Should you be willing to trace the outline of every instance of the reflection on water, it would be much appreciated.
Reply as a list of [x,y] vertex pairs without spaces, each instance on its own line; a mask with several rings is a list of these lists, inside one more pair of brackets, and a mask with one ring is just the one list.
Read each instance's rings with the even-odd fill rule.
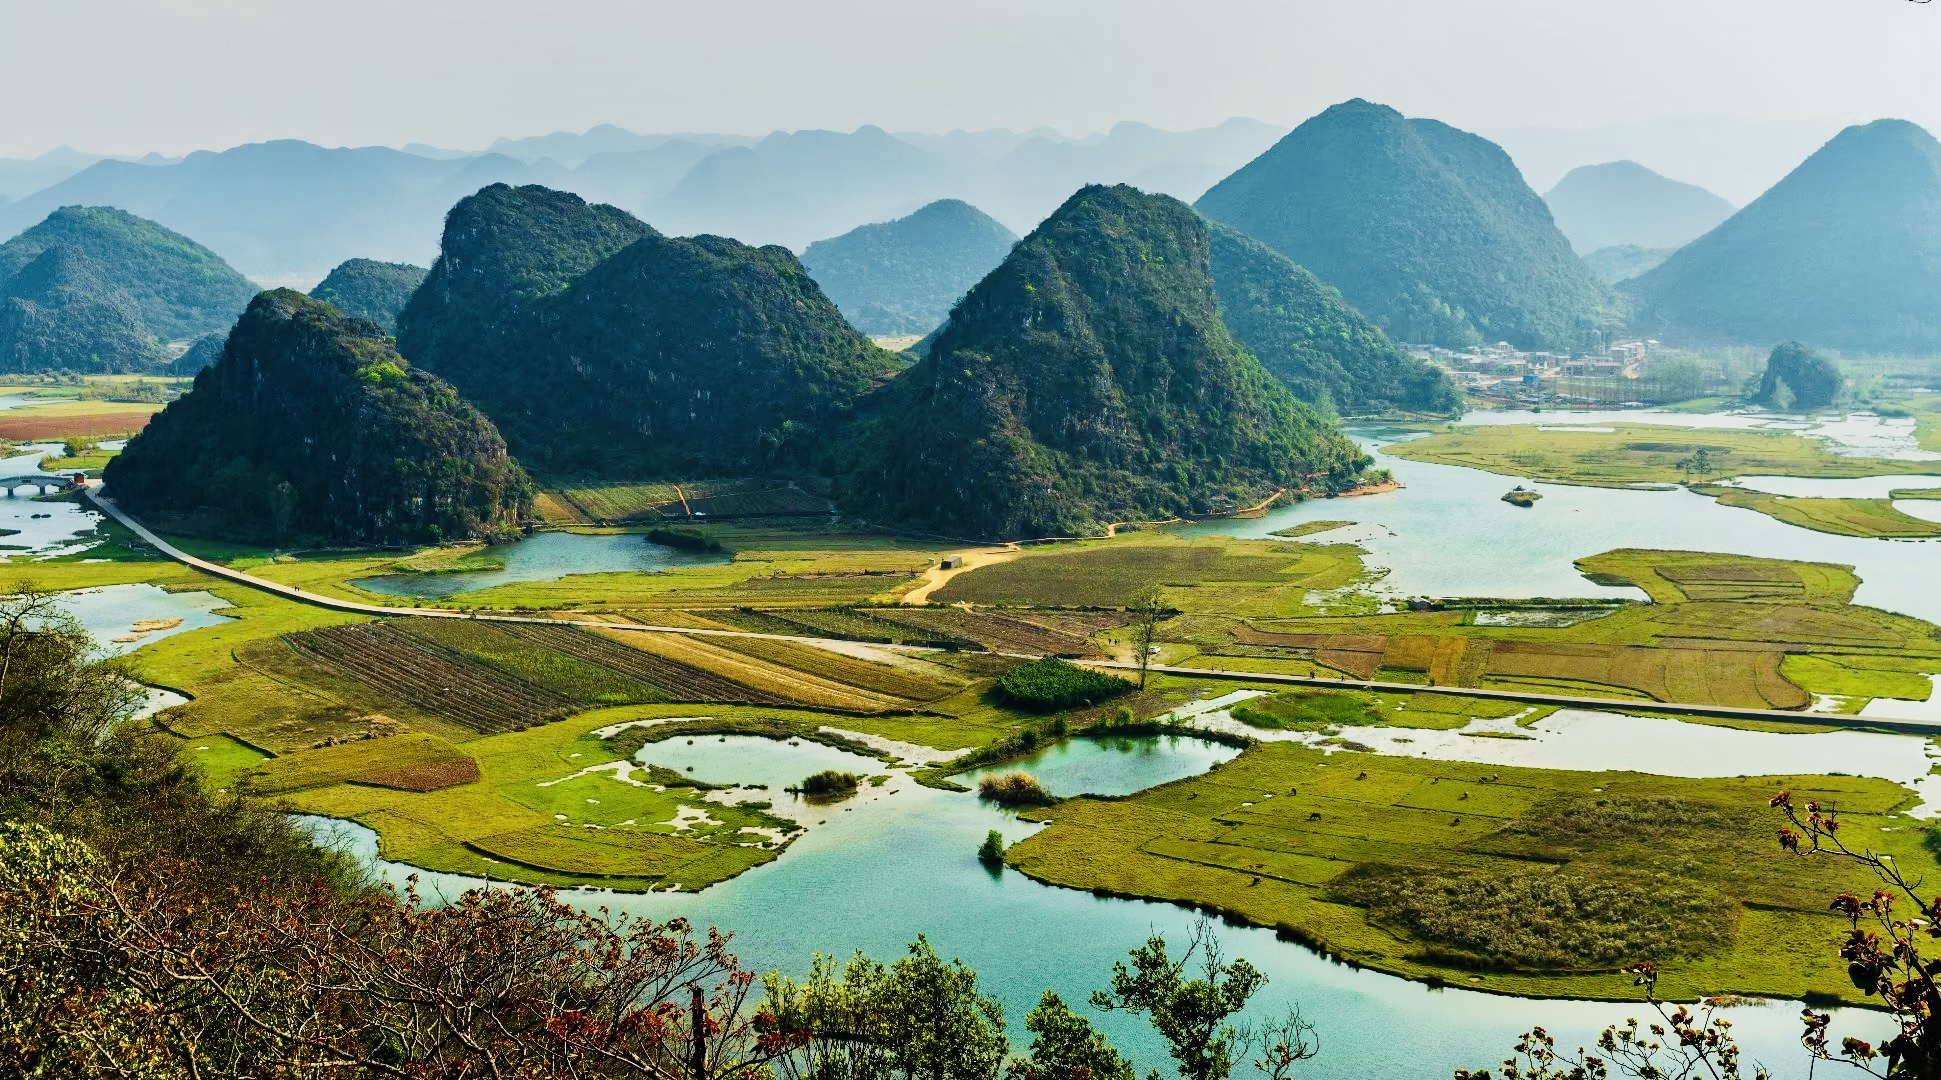
[[729,561],[727,554],[687,552],[649,542],[636,533],[593,534],[542,532],[518,541],[484,549],[479,555],[503,561],[503,568],[457,573],[391,575],[357,580],[355,584],[372,592],[426,598],[442,598],[514,582],[557,580],[570,575],[612,572],[650,572],[682,567],[717,565]]

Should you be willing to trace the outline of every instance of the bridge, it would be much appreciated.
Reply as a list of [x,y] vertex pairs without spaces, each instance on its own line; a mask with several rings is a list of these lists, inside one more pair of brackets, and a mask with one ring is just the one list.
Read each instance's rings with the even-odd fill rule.
[[54,494],[70,490],[74,487],[69,475],[62,475],[42,473],[0,479],[0,488],[9,499],[19,495],[19,489],[30,485],[36,488],[31,495]]

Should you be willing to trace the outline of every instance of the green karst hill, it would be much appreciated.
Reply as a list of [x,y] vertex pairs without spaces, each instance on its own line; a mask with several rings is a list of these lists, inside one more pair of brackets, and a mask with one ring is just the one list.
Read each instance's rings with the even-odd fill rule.
[[1234,338],[1301,400],[1326,412],[1354,415],[1397,409],[1446,413],[1459,406],[1459,398],[1444,371],[1405,353],[1383,331],[1341,300],[1339,293],[1273,250],[1225,226],[1214,224],[1209,231],[1212,276],[1223,320]]
[[79,248],[63,244],[45,249],[0,286],[0,371],[17,372],[56,370],[96,373],[146,370],[166,360],[166,352],[145,327],[134,297],[108,280],[99,265]]
[[310,291],[311,297],[330,303],[344,313],[369,320],[389,332],[395,333],[398,316],[428,273],[424,268],[400,263],[391,263],[359,258],[348,260],[334,268],[322,282]]
[[792,254],[779,247],[755,248],[719,237],[667,238],[620,211],[540,188],[509,189],[500,184],[464,200],[449,214],[441,257],[399,320],[399,349],[415,361],[449,378],[499,424],[519,459],[543,474],[631,476],[759,469],[805,463],[820,439],[842,422],[851,403],[893,371],[897,361],[849,326]]
[[1201,212],[1262,242],[1340,290],[1346,300],[1398,340],[1457,346],[1504,339],[1522,348],[1570,348],[1589,340],[1609,321],[1611,297],[1580,262],[1508,155],[1488,140],[1432,120],[1406,118],[1389,107],[1355,100],[1327,109],[1207,192],[1196,204]]
[[1755,400],[1772,407],[1808,410],[1829,407],[1837,401],[1844,386],[1844,379],[1837,365],[1827,356],[1798,342],[1785,342],[1774,348],[1770,355]]
[[999,222],[959,199],[937,201],[895,221],[862,226],[840,236],[810,244],[801,261],[850,322],[864,333],[879,336],[925,335],[942,323],[957,300],[1003,259],[1019,238]]
[[198,376],[191,391],[165,408],[105,469],[109,493],[132,510],[201,522],[228,533],[277,540],[302,536],[363,543],[403,543],[486,535],[514,528],[530,507],[530,485],[491,423],[443,380],[405,362],[373,325],[290,290],[258,295],[231,332],[220,359]]
[[1716,227],[1735,211],[1732,204],[1701,187],[1673,180],[1631,160],[1575,167],[1543,197],[1558,226],[1579,254],[1625,245],[1653,249],[1675,249]]
[[1232,337],[1218,315],[1206,223],[1179,201],[1129,188],[1092,186],[1078,192],[1046,220],[958,305],[926,357],[869,400],[858,430],[839,454],[839,492],[858,513],[977,537],[1033,537],[1091,532],[1110,522],[1217,512],[1252,504],[1283,488],[1340,488],[1352,483],[1369,459],[1275,380]]
[[151,221],[110,207],[65,206],[0,246],[0,289],[47,249],[66,245],[87,254],[104,280],[129,295],[148,334],[162,341],[186,339],[214,331],[226,331],[258,289],[210,250]]
[[1882,120],[1844,130],[1757,200],[1656,267],[1622,287],[1635,299],[1635,324],[1640,331],[1671,340],[1766,342],[1783,337],[1842,351],[1929,354],[1941,348],[1941,146],[1926,130],[1904,120]]

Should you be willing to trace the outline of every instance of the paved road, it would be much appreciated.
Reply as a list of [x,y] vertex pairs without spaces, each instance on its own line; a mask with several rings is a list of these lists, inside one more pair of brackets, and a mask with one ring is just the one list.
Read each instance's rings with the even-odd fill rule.
[[[1148,670],[1174,675],[1275,684],[1475,697],[1576,708],[1680,714],[1722,718],[1890,728],[1924,734],[1941,733],[1941,722],[1915,719],[1860,718],[1831,714],[1503,690],[1243,672],[1154,664]],[[293,600],[341,611],[378,616],[440,618],[553,625],[574,624],[591,627],[677,634],[782,640],[829,648],[856,644],[848,640],[736,630],[609,622],[531,615],[490,614],[466,610],[375,605],[313,592],[263,578],[189,554],[163,540],[116,505],[102,490],[99,481],[91,481],[84,492],[98,507],[168,557],[203,572]],[[1120,670],[1137,670],[1137,663],[1121,661],[1095,661],[1090,666]],[[909,652],[945,651],[919,646],[878,646]]]

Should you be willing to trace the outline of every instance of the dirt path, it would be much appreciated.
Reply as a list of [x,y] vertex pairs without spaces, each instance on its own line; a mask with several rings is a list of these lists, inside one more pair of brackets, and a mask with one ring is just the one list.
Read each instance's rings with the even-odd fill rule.
[[[1622,712],[1683,713],[1706,716],[1860,727],[1879,727],[1929,734],[1941,732],[1941,721],[1849,716],[1837,714],[1526,692],[1520,691],[1258,673],[1155,664],[1149,665],[1149,671],[1208,679],[1330,688],[1476,697]],[[166,542],[103,496],[98,479],[85,488],[86,498],[167,557],[204,572],[290,599],[323,607],[369,615],[557,625],[573,623],[603,629],[652,632],[693,637],[733,637],[774,639],[827,648],[832,639],[747,631],[564,619],[540,615],[505,615],[446,609],[386,607],[313,593],[196,557]],[[938,579],[920,587],[925,597],[960,572],[1020,556],[1016,544],[967,554],[963,566],[948,571],[932,568]],[[1087,661],[1088,666],[1123,671],[1137,671],[1137,661]],[[944,651],[920,646],[877,646],[915,654]]]
[[899,603],[915,606],[928,605],[930,596],[957,576],[970,570],[1009,561],[1023,554],[1019,545],[1013,543],[998,547],[964,553],[955,557],[961,559],[960,565],[946,570],[940,561],[925,571],[922,584],[902,595]]

